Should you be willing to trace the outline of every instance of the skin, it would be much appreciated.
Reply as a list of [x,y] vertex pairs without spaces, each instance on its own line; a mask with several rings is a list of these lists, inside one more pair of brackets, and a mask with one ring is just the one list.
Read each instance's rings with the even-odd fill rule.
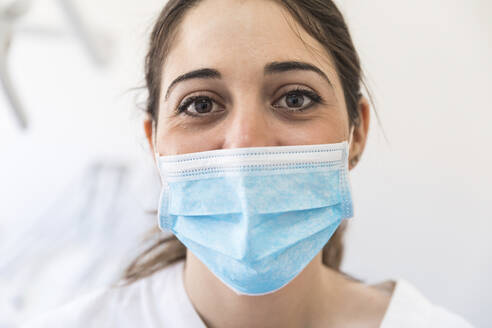
[[[150,120],[145,120],[144,126],[150,146],[154,150],[153,135],[155,131],[155,148],[161,156],[228,148],[333,143],[351,139],[349,169],[353,168],[364,149],[369,125],[369,104],[364,96],[358,104],[362,122],[351,132],[341,84],[331,57],[321,45],[298,25],[282,7],[273,2],[261,0],[205,0],[186,14],[163,68],[161,97],[156,132]],[[375,287],[350,281],[335,271],[322,265],[321,251],[294,280],[276,292],[260,296],[237,295],[210,272],[207,267],[188,250],[183,274],[185,289],[194,307],[208,327],[379,327],[392,295]],[[264,75],[264,67],[268,62],[298,61],[313,64],[326,74],[332,85],[313,71],[291,71]],[[304,101],[305,110],[297,111],[287,101],[286,93],[298,87],[313,91],[323,98],[324,103],[309,106],[311,100],[301,95],[294,98]],[[204,106],[209,112],[197,117],[175,111],[188,97],[197,95],[209,97]],[[175,78],[190,71],[203,68],[214,68],[222,74],[220,79],[198,78],[177,83],[166,98],[167,89]],[[187,108],[191,114],[201,107],[192,103]]]

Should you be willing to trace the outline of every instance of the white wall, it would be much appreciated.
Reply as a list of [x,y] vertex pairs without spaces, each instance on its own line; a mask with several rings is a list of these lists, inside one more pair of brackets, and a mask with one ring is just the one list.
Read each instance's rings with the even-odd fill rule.
[[[400,276],[413,283],[431,300],[463,315],[478,326],[486,326],[492,322],[487,310],[492,307],[492,243],[489,235],[492,230],[491,154],[492,116],[489,96],[492,83],[492,42],[491,3],[485,0],[426,0],[404,1],[378,0],[365,1],[345,0],[339,2],[346,16],[368,77],[389,143],[385,141],[373,115],[367,151],[352,176],[356,216],[352,220],[346,240],[347,251],[343,269],[371,283]],[[39,0],[22,24],[25,28],[43,26],[62,32],[58,37],[34,35],[28,32],[21,34],[12,45],[11,70],[29,115],[31,126],[27,133],[19,132],[0,92],[0,237],[5,236],[9,228],[29,222],[59,197],[69,181],[94,159],[140,164],[150,161],[132,93],[124,93],[130,88],[142,84],[142,60],[151,23],[163,1],[97,0],[76,1],[92,27],[112,41],[103,43],[111,55],[110,66],[102,70],[93,65],[52,0]]]
[[352,174],[356,211],[347,239],[347,257],[343,268],[375,282],[390,277],[401,276],[412,282],[429,298],[463,315],[480,327],[489,326],[492,322],[489,311],[492,305],[492,242],[490,236],[492,228],[492,179],[491,130],[492,110],[490,99],[492,80],[492,26],[490,1],[436,0],[396,1],[384,0],[361,1],[344,0],[343,9],[350,26],[377,101],[377,107],[389,144],[381,137],[381,130],[373,119],[371,136],[364,159]]

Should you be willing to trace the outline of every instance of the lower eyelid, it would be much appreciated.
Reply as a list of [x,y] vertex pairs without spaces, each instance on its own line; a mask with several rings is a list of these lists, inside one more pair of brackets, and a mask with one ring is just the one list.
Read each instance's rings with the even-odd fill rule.
[[[306,107],[301,109],[297,109],[293,108],[291,109],[287,108],[287,110],[293,112],[306,110],[318,104],[323,104],[324,102],[322,98],[316,92],[308,90],[300,89],[293,89],[295,90],[288,91],[275,101],[274,104],[278,103],[280,101],[285,97],[289,95],[289,93],[294,93],[297,91],[298,94],[302,96],[307,97],[310,101],[311,103]],[[277,108],[281,106],[272,106]]]

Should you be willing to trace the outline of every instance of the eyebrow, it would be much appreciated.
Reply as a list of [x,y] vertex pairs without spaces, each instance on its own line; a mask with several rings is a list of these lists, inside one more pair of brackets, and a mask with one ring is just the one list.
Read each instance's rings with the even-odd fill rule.
[[[286,61],[282,62],[272,62],[265,65],[264,70],[264,74],[267,75],[282,73],[292,71],[311,71],[316,73],[329,83],[329,85],[333,87],[333,85],[327,76],[322,70],[315,66],[311,64],[305,62],[293,61]],[[178,83],[186,80],[197,79],[221,79],[222,77],[221,73],[218,70],[209,68],[204,68],[202,69],[194,70],[179,76],[174,80],[172,82],[168,88],[165,97],[166,100],[169,95],[172,88]]]
[[319,68],[311,64],[305,62],[293,61],[286,61],[284,62],[273,62],[266,65],[264,70],[265,74],[270,74],[281,73],[291,71],[311,71],[316,73],[322,77],[323,79],[327,81],[329,85],[333,87],[333,85],[325,73]]

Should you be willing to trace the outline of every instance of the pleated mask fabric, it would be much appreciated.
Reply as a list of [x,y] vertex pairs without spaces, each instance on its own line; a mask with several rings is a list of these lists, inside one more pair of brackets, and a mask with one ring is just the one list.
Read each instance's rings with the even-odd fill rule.
[[258,147],[223,149],[176,155],[156,157],[162,182],[158,218],[160,230],[170,231],[226,285],[238,294],[247,295],[262,295],[276,291],[291,282],[322,249],[339,226],[342,220],[354,216],[348,170],[348,141],[338,143],[309,145]]

